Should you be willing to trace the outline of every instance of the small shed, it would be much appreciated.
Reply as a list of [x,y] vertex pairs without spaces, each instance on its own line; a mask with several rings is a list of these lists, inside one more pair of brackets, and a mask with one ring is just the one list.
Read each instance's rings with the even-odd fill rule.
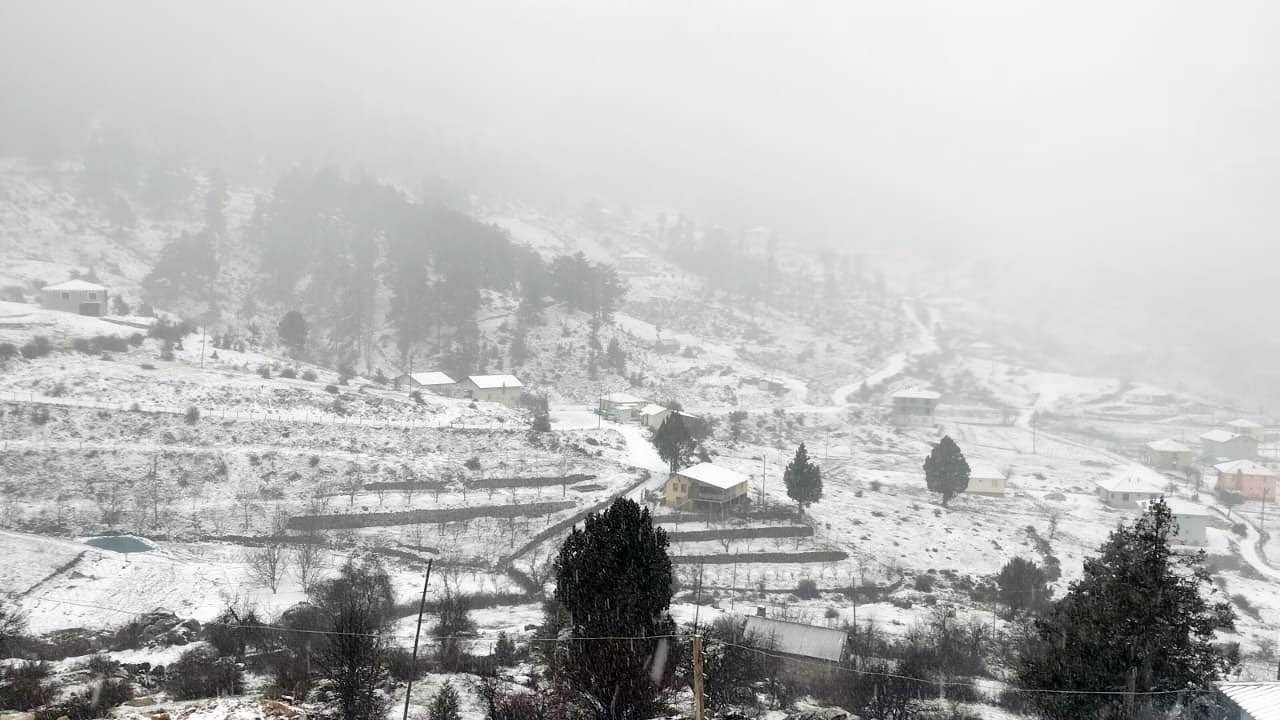
[[730,506],[746,503],[748,499],[749,483],[748,477],[733,470],[707,462],[703,462],[670,475],[663,488],[663,503],[676,509],[699,511],[718,511],[722,513]]
[[42,305],[49,309],[99,317],[107,314],[109,290],[103,285],[79,279],[42,287]]
[[1115,507],[1133,508],[1164,494],[1164,490],[1160,483],[1160,476],[1145,468],[1134,467],[1112,476],[1095,481],[1097,495],[1106,504]]
[[1238,435],[1242,435],[1250,437],[1259,442],[1264,441],[1264,425],[1245,418],[1240,418],[1226,423],[1224,427],[1229,431]]
[[638,416],[642,425],[656,431],[667,419],[673,412],[670,408],[660,405],[651,403],[641,407],[638,411]]
[[635,420],[641,408],[649,404],[649,401],[626,392],[614,392],[599,398],[598,410],[601,415],[617,422],[629,422]]
[[1201,440],[1203,457],[1216,461],[1226,461],[1244,459],[1252,459],[1257,457],[1258,441],[1249,435],[1242,435],[1225,429],[1215,429],[1202,434],[1199,438]]
[[892,404],[892,420],[894,424],[906,426],[915,425],[932,425],[934,421],[934,415],[941,396],[938,392],[920,389],[906,389],[897,391],[891,396]]
[[421,372],[404,374],[395,379],[396,388],[405,387],[412,389],[425,389],[437,394],[446,395],[454,394],[457,387],[457,382],[443,372],[434,371],[430,372]]
[[507,374],[498,375],[477,375],[469,376],[466,382],[467,396],[474,400],[499,403],[513,408],[518,406],[524,387],[520,380],[513,375]]
[[1157,469],[1180,470],[1190,466],[1193,461],[1194,449],[1173,439],[1163,439],[1150,442],[1145,446],[1145,459],[1147,464]]
[[[1177,526],[1176,531],[1176,539],[1183,545],[1203,546],[1207,545],[1207,528],[1211,522],[1212,515],[1203,505],[1174,497],[1166,497],[1165,501]],[[1147,501],[1141,504],[1144,509],[1149,505],[1151,501]]]
[[979,462],[970,463],[970,477],[968,486],[965,491],[968,494],[999,496],[1003,496],[1007,488],[1007,479],[1006,474],[993,465]]
[[1277,483],[1280,478],[1280,473],[1252,460],[1235,460],[1214,465],[1217,476],[1217,489],[1238,493],[1248,499],[1259,500],[1265,499],[1271,502],[1277,501]]

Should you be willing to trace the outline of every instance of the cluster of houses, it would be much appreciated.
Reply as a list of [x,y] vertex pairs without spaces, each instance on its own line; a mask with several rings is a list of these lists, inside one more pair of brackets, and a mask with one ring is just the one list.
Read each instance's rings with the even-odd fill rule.
[[413,390],[425,390],[445,397],[466,398],[478,401],[498,403],[513,408],[519,405],[525,387],[516,376],[509,374],[483,375],[472,375],[459,382],[441,371],[409,373],[396,377],[394,383],[397,389],[404,387]]

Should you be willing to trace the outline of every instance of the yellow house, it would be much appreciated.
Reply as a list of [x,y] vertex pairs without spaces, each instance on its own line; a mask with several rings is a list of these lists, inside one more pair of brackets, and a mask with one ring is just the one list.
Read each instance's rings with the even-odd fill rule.
[[663,504],[681,510],[702,511],[723,510],[730,506],[747,502],[749,487],[749,477],[729,469],[705,462],[672,474],[663,487]]
[[971,466],[969,483],[965,491],[969,494],[1003,496],[1007,488],[1007,480],[1006,475],[994,466],[982,463],[973,463]]

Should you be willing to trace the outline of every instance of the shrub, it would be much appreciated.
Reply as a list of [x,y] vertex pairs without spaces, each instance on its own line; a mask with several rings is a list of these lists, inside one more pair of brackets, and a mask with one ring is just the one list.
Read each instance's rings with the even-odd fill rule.
[[146,370],[156,370],[156,365],[149,363],[141,363],[140,365],[141,369]]
[[67,393],[67,389],[66,384],[60,381],[56,383],[49,389],[47,394],[52,397],[64,397]]
[[422,395],[420,391],[415,390],[410,393],[410,398],[418,404],[424,404],[424,400]]
[[0,362],[4,362],[14,358],[19,354],[19,350],[17,346],[11,343],[6,342],[4,343],[0,343]]
[[834,607],[828,607],[824,614],[824,618],[830,620],[835,619],[839,617],[839,611]]
[[243,692],[243,675],[235,661],[230,658],[219,658],[212,647],[198,647],[184,652],[180,658],[167,669],[166,689],[177,699],[193,699],[230,694],[239,694]]
[[20,352],[25,359],[34,359],[44,357],[48,355],[52,352],[52,345],[48,338],[44,336],[35,336],[33,340],[25,344],[20,348]]
[[148,336],[172,342],[178,341],[195,331],[196,327],[194,323],[188,320],[172,321],[161,319],[151,325],[148,331]]
[[458,692],[452,687],[451,681],[446,680],[431,702],[428,715],[429,720],[460,720]]
[[93,343],[87,338],[81,337],[77,337],[72,342],[72,348],[77,352],[85,354],[92,354],[95,352]]
[[271,370],[269,365],[263,364],[258,367],[256,371],[258,375],[265,379],[271,379]]
[[171,340],[165,339],[160,354],[160,359],[166,361],[171,361],[175,359],[174,350],[174,345]]
[[514,665],[517,661],[517,656],[518,650],[514,641],[509,637],[505,631],[500,631],[497,637],[493,653],[493,657],[497,665],[502,666],[507,666]]
[[108,716],[108,710],[129,700],[133,695],[132,688],[128,681],[120,679],[104,679],[56,704],[34,713],[36,720],[52,720],[65,717],[69,720],[91,720]]
[[120,669],[120,663],[107,655],[97,654],[91,657],[85,662],[84,667],[95,675],[102,676],[108,676],[112,675]]
[[36,425],[42,426],[48,423],[50,419],[50,412],[48,408],[43,406],[36,406],[32,408],[31,415],[31,422]]
[[1260,620],[1260,614],[1258,609],[1256,608],[1248,597],[1239,593],[1231,595],[1232,602],[1245,614],[1256,620]]
[[415,679],[421,676],[425,669],[423,659],[419,658],[416,663],[411,652],[402,648],[395,648],[387,653],[385,663],[389,677],[398,682],[406,682],[411,679]]
[[198,407],[189,405],[184,413],[184,420],[187,424],[192,425],[196,424],[199,420],[201,416],[201,413]]
[[325,386],[325,391],[332,394],[336,394],[339,392],[339,388],[333,384],[329,384]]
[[464,467],[470,470],[479,471],[482,467],[480,459],[476,456],[473,456],[464,463]]
[[317,374],[312,370],[309,369],[302,372],[301,379],[306,381],[313,382],[317,381]]
[[879,480],[872,480],[870,483],[870,487],[872,491],[876,492],[880,492],[882,485]]
[[46,663],[38,661],[28,661],[0,667],[0,708],[24,711],[44,705],[49,702],[53,695],[51,689],[44,684],[50,672]]
[[799,581],[795,590],[795,595],[802,599],[812,599],[817,598],[819,594],[816,582],[810,578],[804,578]]
[[928,574],[923,574],[915,577],[914,582],[914,589],[918,591],[928,593],[932,592],[934,588],[935,580],[933,576]]
[[128,337],[128,341],[129,345],[136,347],[140,347],[145,338],[141,333],[134,333]]
[[280,371],[279,376],[286,379],[296,379],[298,374],[295,368],[285,368]]

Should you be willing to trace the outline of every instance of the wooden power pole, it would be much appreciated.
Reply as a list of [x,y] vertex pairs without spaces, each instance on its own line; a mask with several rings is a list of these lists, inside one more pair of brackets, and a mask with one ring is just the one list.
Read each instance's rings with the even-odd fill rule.
[[703,638],[699,635],[693,635],[693,683],[694,705],[694,720],[704,720],[704,692],[703,663]]
[[425,607],[425,603],[433,561],[429,559],[427,565],[417,621],[416,625],[411,667],[413,671],[410,675],[407,683],[406,696],[402,720],[407,720],[413,680],[417,668],[416,661],[418,653],[421,625]]

